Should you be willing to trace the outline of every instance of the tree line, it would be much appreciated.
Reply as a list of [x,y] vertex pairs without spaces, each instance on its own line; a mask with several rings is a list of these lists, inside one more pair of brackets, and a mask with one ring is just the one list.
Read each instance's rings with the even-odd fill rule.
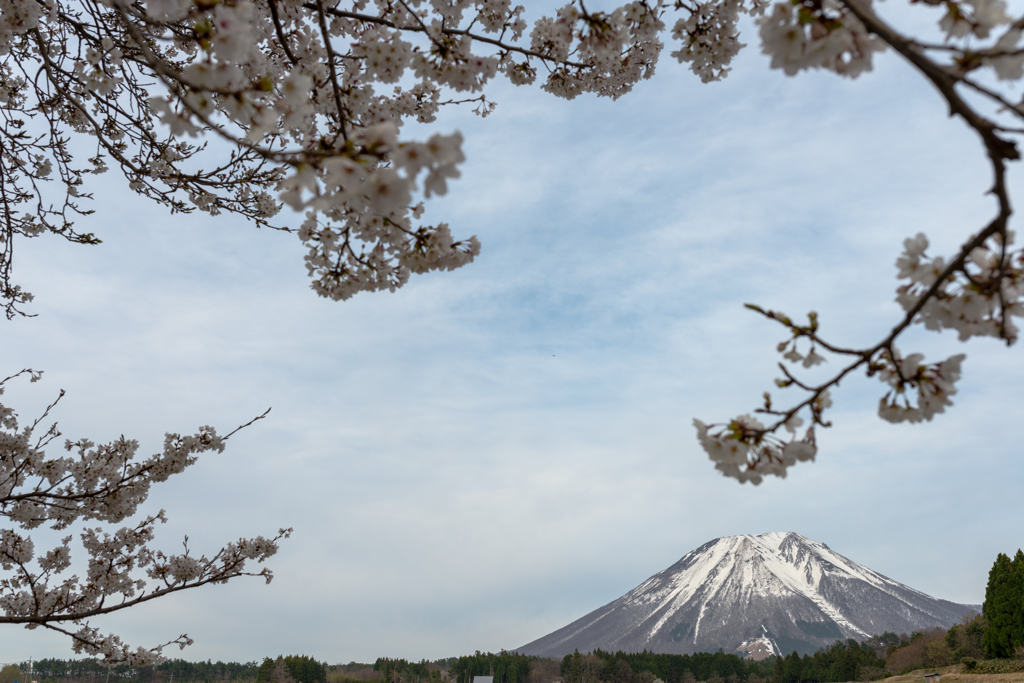
[[[142,683],[173,678],[182,681],[222,681],[255,680],[259,667],[256,661],[244,663],[218,661],[192,662],[180,659],[169,659],[155,666],[130,667],[126,665],[104,666],[98,658],[66,659],[45,658],[31,663],[32,671],[39,680],[56,682],[65,680],[84,681],[116,680],[131,679]],[[22,662],[19,668],[25,672],[29,671],[29,662]]]
[[394,659],[382,657],[376,660],[373,666],[373,671],[379,673],[379,680],[385,683],[419,683],[423,681],[431,681],[431,683],[439,683],[441,679],[440,669],[425,660],[418,662],[411,662],[400,658]]
[[476,651],[474,655],[459,657],[450,663],[449,670],[451,679],[456,683],[472,683],[473,676],[494,676],[494,683],[526,683],[530,673],[532,663],[540,658],[502,650],[498,654]]
[[[169,659],[157,665],[130,667],[126,665],[104,666],[98,658],[70,659],[41,659],[31,663],[31,669],[35,678],[43,683],[59,683],[63,681],[87,681],[91,683],[104,683],[115,680],[119,683],[126,680],[141,683],[168,683],[175,680],[184,683],[191,681],[207,683],[226,681],[253,681],[260,683],[327,683],[326,673],[327,665],[307,656],[295,656],[273,658],[264,658],[262,665],[254,661],[243,663],[218,661],[192,662],[180,659]],[[23,662],[17,667],[26,674],[30,668],[30,662]],[[291,681],[282,678],[282,672],[286,672]]]
[[799,656],[796,652],[778,659],[769,678],[769,683],[836,683],[846,681],[868,681],[881,679],[887,676],[886,659],[879,656],[878,652],[869,640],[859,644],[854,638],[842,641],[838,641],[831,646],[819,650],[812,655]]
[[875,680],[886,676],[885,659],[880,657],[873,646],[850,639],[836,643],[811,655],[800,656],[796,652],[784,657],[770,657],[759,662],[721,651],[710,653],[678,654],[607,652],[598,649],[588,655],[581,655],[578,651],[563,657],[561,671],[564,683],[653,683],[655,679],[668,683],[692,683],[699,680],[717,683],[831,683],[855,680]]
[[751,674],[763,680],[766,671],[764,664],[719,651],[714,653],[697,653],[685,655],[662,654],[645,651],[638,653],[627,653],[619,651],[614,654],[598,649],[590,655],[600,663],[595,667],[594,662],[578,652],[565,656],[562,661],[562,674],[564,683],[589,683],[596,680],[605,683],[639,683],[644,680],[643,672],[649,672],[651,681],[656,678],[668,683],[685,683],[689,681],[703,681],[720,679],[726,681],[746,681]]
[[326,683],[326,677],[327,665],[307,656],[294,655],[285,657],[279,655],[276,659],[265,658],[259,668],[256,678],[256,683]]

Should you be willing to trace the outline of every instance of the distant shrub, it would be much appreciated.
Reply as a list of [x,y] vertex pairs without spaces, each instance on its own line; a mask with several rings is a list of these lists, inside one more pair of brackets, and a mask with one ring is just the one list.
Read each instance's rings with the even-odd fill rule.
[[0,669],[0,683],[13,683],[22,679],[22,673],[20,667],[13,664],[9,664]]
[[945,640],[945,636],[940,634],[940,637],[928,642],[925,648],[925,666],[928,668],[936,668],[950,665],[955,662],[952,652]]
[[1024,662],[1012,659],[989,659],[991,660],[978,661],[976,668],[974,669],[974,673],[995,674],[1015,673],[1024,671]]
[[888,677],[890,674],[882,667],[862,666],[859,673],[858,680],[861,681],[876,681]]
[[922,668],[929,668],[942,666],[952,663],[951,651],[946,642],[946,630],[939,628],[913,633],[909,645],[893,650],[886,660],[885,669],[894,674],[904,674]]
[[954,660],[961,660],[965,658],[980,660],[985,658],[984,634],[988,624],[982,615],[976,613],[963,618],[960,624],[952,626],[947,633],[946,642],[950,649]]

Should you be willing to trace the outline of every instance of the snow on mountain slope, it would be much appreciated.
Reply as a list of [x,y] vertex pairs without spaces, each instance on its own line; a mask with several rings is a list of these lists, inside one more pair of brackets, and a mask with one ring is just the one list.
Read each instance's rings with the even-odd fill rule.
[[966,614],[981,608],[936,599],[885,577],[832,551],[828,546],[793,533],[773,533],[718,538],[686,554],[679,561],[615,601],[550,634],[517,649],[520,653],[560,657],[577,649],[583,653],[594,649],[675,653],[724,650],[758,656],[765,653],[811,652],[840,638],[862,639],[885,631],[908,632],[930,626],[949,626]]

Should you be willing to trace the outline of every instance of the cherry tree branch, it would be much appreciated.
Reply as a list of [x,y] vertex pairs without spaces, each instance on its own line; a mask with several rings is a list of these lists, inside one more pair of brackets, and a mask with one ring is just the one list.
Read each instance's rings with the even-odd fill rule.
[[[34,440],[34,433],[58,403],[54,401],[27,427],[19,428],[16,412],[0,404],[0,514],[13,528],[0,528],[0,569],[7,573],[0,581],[0,624],[21,624],[31,627],[42,626],[71,636],[75,650],[104,656],[107,662],[151,663],[159,658],[161,647],[131,651],[118,637],[100,634],[87,620],[131,608],[175,593],[246,576],[259,576],[269,583],[274,576],[268,568],[250,570],[251,563],[261,564],[277,552],[280,541],[290,536],[292,529],[280,529],[274,537],[243,538],[227,544],[211,556],[193,557],[186,536],[183,552],[174,555],[152,549],[156,524],[167,521],[164,511],[110,532],[98,527],[84,529],[79,538],[88,558],[86,575],[61,578],[72,567],[69,535],[48,552],[38,553],[31,537],[15,529],[32,530],[47,522],[52,529],[62,529],[74,522],[93,519],[117,523],[135,514],[147,497],[151,486],[181,472],[196,461],[198,453],[223,450],[226,439],[267,416],[269,409],[221,438],[211,427],[202,427],[195,436],[165,435],[163,452],[136,462],[138,443],[124,438],[100,447],[85,439],[65,444],[77,457],[50,457],[42,450],[58,433],[55,423],[43,437]],[[0,394],[8,381],[28,374],[34,383],[42,374],[27,368],[0,381]],[[171,642],[183,645],[191,641],[184,635]],[[60,624],[76,625],[75,631]]]
[[[699,440],[723,474],[758,484],[767,473],[785,477],[787,467],[816,456],[814,426],[830,426],[821,415],[831,404],[830,391],[855,370],[865,367],[868,376],[878,375],[890,388],[880,403],[879,414],[894,422],[929,420],[951,403],[964,355],[955,356],[941,363],[926,366],[920,353],[903,358],[894,343],[913,323],[923,323],[931,329],[958,328],[962,339],[982,333],[1000,337],[1009,345],[1018,339],[1011,317],[1009,287],[1013,290],[1024,272],[1006,249],[1013,239],[1007,227],[1012,211],[1006,183],[1006,162],[1020,159],[1016,143],[997,134],[1007,130],[976,111],[958,93],[955,86],[962,84],[984,94],[1020,117],[1022,113],[998,94],[981,87],[949,67],[938,64],[924,54],[920,45],[896,32],[860,0],[841,0],[843,6],[872,34],[897,51],[937,88],[949,107],[950,115],[959,117],[980,136],[993,172],[993,185],[989,191],[997,200],[997,213],[986,226],[966,240],[952,258],[928,260],[924,255],[928,240],[921,234],[905,243],[906,251],[897,263],[901,277],[911,280],[897,291],[905,313],[880,342],[859,350],[829,343],[819,335],[818,314],[810,313],[808,325],[797,325],[788,316],[747,303],[747,307],[784,326],[792,336],[778,345],[787,360],[810,367],[826,360],[815,350],[821,348],[837,356],[854,356],[839,371],[820,383],[807,384],[780,362],[783,378],[775,381],[780,388],[796,387],[808,395],[785,410],[775,408],[767,391],[763,407],[754,412],[777,418],[766,426],[746,415],[723,425],[708,425],[696,420]],[[802,440],[795,437],[796,428],[804,421],[797,415],[808,409],[812,425]],[[806,356],[797,351],[798,340],[806,340],[811,346]],[[908,390],[918,390],[916,407],[907,396]],[[790,441],[778,436],[780,429],[794,434]]]

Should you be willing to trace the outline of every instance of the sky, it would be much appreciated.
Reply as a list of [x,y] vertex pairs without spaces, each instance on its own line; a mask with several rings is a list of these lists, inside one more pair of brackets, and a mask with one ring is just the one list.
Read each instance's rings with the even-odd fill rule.
[[[185,592],[93,623],[148,647],[188,632],[196,644],[172,655],[192,660],[252,661],[281,654],[304,654],[332,663],[395,657],[432,659],[522,646],[617,598],[706,541],[729,535],[793,530],[904,584],[939,598],[978,605],[994,558],[1024,545],[1020,390],[1024,377],[1019,348],[913,330],[899,346],[935,360],[967,352],[955,407],[928,424],[890,426],[875,414],[884,388],[876,379],[852,376],[833,395],[832,428],[818,433],[819,457],[755,488],[719,476],[696,440],[692,419],[716,423],[753,410],[776,376],[782,330],[743,308],[748,301],[798,316],[818,310],[825,338],[847,346],[876,343],[898,318],[894,262],[905,239],[923,230],[937,253],[947,253],[991,217],[990,174],[974,134],[947,114],[937,94],[890,52],[877,57],[875,70],[852,82],[818,72],[791,78],[770,69],[748,26],[746,48],[727,80],[706,86],[665,53],[656,76],[616,103],[587,96],[568,102],[499,81],[488,91],[499,107],[486,119],[456,110],[410,132],[463,131],[467,161],[446,196],[428,203],[426,221],[447,221],[458,238],[477,234],[484,248],[476,262],[457,271],[418,276],[396,293],[360,294],[346,303],[320,300],[310,289],[297,236],[255,228],[234,217],[174,216],[133,196],[113,173],[93,181],[96,213],[77,223],[104,241],[92,248],[43,237],[16,245],[18,281],[35,294],[34,317],[6,322],[1,344],[5,376],[26,366],[45,371],[43,382],[11,384],[3,398],[27,419],[66,389],[54,416],[68,439],[135,437],[146,454],[160,450],[164,432],[190,433],[208,423],[225,433],[272,407],[268,417],[232,437],[224,454],[210,455],[153,491],[142,512],[167,509],[157,544],[213,554],[224,542],[295,527],[272,561],[273,583],[252,579]],[[4,626],[0,662],[72,656],[67,637]],[[1020,170],[1011,168],[1010,185],[1021,196]],[[809,379],[838,367],[833,359]]]

